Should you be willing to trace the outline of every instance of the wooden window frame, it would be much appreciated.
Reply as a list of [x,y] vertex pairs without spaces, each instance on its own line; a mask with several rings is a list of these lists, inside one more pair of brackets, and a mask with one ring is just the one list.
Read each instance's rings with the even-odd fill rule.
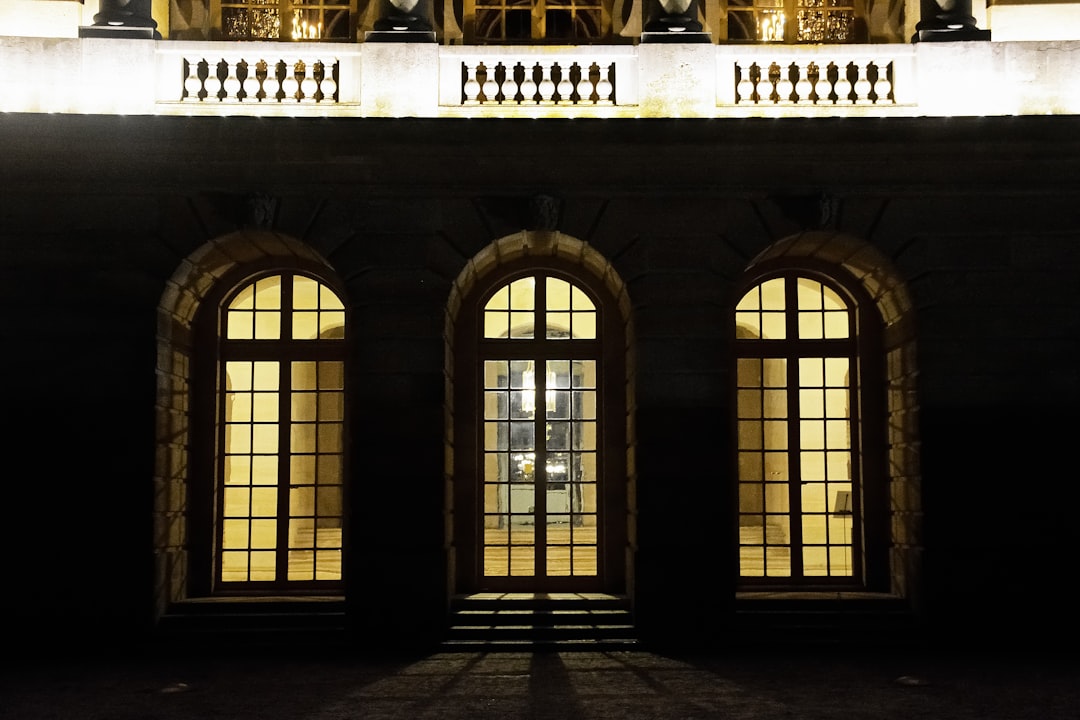
[[[265,261],[233,272],[222,279],[200,308],[193,326],[191,433],[191,481],[188,486],[187,527],[190,571],[187,597],[335,596],[344,595],[348,552],[349,495],[348,420],[348,348],[346,339],[294,340],[226,340],[218,334],[224,327],[224,315],[231,299],[241,290],[259,279],[275,275],[308,277],[328,287],[343,301],[346,297],[342,286],[315,268],[285,267]],[[222,479],[222,469],[220,453],[222,428],[220,376],[224,362],[236,359],[271,359],[285,363],[296,361],[339,361],[343,363],[344,393],[344,417],[342,421],[342,505],[341,578],[336,580],[290,580],[286,577],[270,581],[220,582],[221,512],[219,501]],[[288,518],[290,509],[279,504],[277,518]],[[345,306],[345,327],[349,326],[349,312]],[[287,548],[277,547],[276,552],[287,552]]]
[[[734,454],[732,469],[736,587],[739,591],[768,590],[835,590],[885,592],[889,586],[889,537],[888,477],[886,465],[886,418],[884,394],[885,351],[882,342],[881,324],[872,301],[855,281],[839,278],[835,268],[811,258],[795,265],[788,262],[768,263],[740,285],[735,294],[736,301],[765,281],[782,277],[786,279],[806,278],[819,282],[836,291],[849,302],[853,321],[852,356],[858,375],[849,383],[852,389],[851,422],[858,439],[852,441],[853,464],[858,463],[857,489],[853,487],[852,502],[856,504],[858,541],[853,543],[853,552],[858,552],[852,577],[777,577],[741,576],[739,556],[738,437],[738,409],[733,401],[731,413]],[[737,337],[733,311],[733,358],[748,357],[821,357],[821,352],[801,353],[801,346],[824,346],[828,341],[790,339],[776,340],[741,339]],[[791,393],[790,379],[785,389]],[[788,481],[795,484],[794,474]],[[733,380],[733,392],[738,382]]]

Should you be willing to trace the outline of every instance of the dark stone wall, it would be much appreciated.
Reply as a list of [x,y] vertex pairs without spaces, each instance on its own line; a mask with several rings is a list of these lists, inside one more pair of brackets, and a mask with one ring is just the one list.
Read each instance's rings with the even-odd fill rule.
[[836,230],[864,239],[890,258],[906,281],[915,306],[924,526],[923,602],[930,628],[950,639],[1077,634],[1065,587],[1074,561],[1076,407],[1080,397],[1080,121],[1073,118],[619,121],[154,118],[0,114],[0,280],[7,436],[4,608],[7,616],[67,633],[139,637],[153,624],[153,506],[156,309],[168,277],[202,243],[245,226],[260,225],[305,241],[328,259],[346,283],[352,314],[353,455],[350,605],[357,623],[371,638],[428,637],[438,630],[446,598],[443,519],[445,308],[452,281],[480,248],[535,221],[530,199],[542,194],[558,199],[557,229],[589,243],[608,258],[627,284],[634,320],[638,512],[636,598],[643,627],[659,638],[721,637],[732,603],[728,316],[735,282],[748,263],[772,242],[806,229]]

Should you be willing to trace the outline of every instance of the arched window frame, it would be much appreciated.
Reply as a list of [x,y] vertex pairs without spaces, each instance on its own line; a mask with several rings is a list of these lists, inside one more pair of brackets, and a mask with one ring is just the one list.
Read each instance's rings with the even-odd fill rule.
[[[732,402],[732,424],[736,451],[733,466],[733,505],[736,516],[736,585],[739,590],[769,589],[889,591],[890,582],[889,478],[886,465],[887,419],[885,409],[885,350],[882,343],[882,321],[873,302],[859,283],[843,269],[811,257],[770,259],[756,264],[753,273],[736,286],[731,317],[735,364],[733,368],[733,398],[737,397],[738,383],[737,360],[741,357],[783,357],[789,359],[812,355],[801,351],[801,346],[823,348],[830,341],[809,341],[796,339],[768,340],[741,338],[735,308],[747,292],[770,280],[806,278],[821,283],[844,299],[851,311],[850,355],[857,374],[850,382],[852,394],[851,415],[853,466],[853,491],[852,495],[854,572],[848,577],[796,576],[743,576],[740,571],[739,482],[738,452],[740,448],[738,402]],[[789,394],[794,391],[789,381],[783,388]],[[794,320],[787,318],[787,328],[793,327]],[[797,482],[793,475],[788,483]]]
[[[238,268],[222,277],[207,297],[193,322],[194,344],[192,361],[191,478],[188,488],[188,540],[190,569],[187,597],[234,595],[238,596],[339,595],[344,593],[348,464],[347,451],[347,346],[345,336],[314,340],[285,338],[289,322],[283,323],[281,340],[255,339],[232,340],[223,337],[229,305],[238,294],[260,280],[280,275],[287,286],[294,277],[306,277],[329,289],[342,304],[341,312],[346,329],[350,321],[343,286],[318,266],[301,261],[294,266],[284,266],[272,258]],[[276,562],[277,576],[274,580],[222,582],[221,569],[223,518],[222,514],[224,463],[222,449],[224,442],[225,362],[242,360],[279,362],[285,364],[301,361],[341,363],[340,480],[340,520],[341,528],[339,572],[336,579],[290,580],[281,559]],[[288,483],[279,484],[276,517],[280,527],[290,515],[287,497],[293,488]],[[282,460],[290,458],[291,450],[281,441],[278,448],[278,466],[281,479],[289,472]],[[283,293],[282,307],[293,314],[297,309],[285,307],[290,292]],[[289,550],[279,544],[274,551],[283,555]],[[286,429],[291,420],[279,421]],[[280,394],[287,400],[291,390]],[[288,412],[284,402],[280,413]]]
[[[462,592],[483,589],[485,581],[477,552],[481,542],[482,511],[478,489],[479,477],[482,466],[482,410],[477,397],[483,384],[481,359],[491,351],[504,357],[530,354],[528,341],[483,339],[483,311],[489,299],[501,288],[516,279],[540,273],[568,281],[586,293],[597,309],[597,340],[591,341],[574,340],[581,348],[590,345],[600,366],[602,406],[597,411],[606,430],[600,431],[602,527],[599,572],[595,579],[595,589],[616,592],[626,592],[627,495],[626,394],[625,316],[620,312],[622,295],[614,296],[603,278],[592,278],[580,262],[555,256],[523,257],[503,263],[484,276],[482,282],[471,284],[456,313],[453,345],[454,369],[453,392],[453,535],[454,539],[453,586]],[[551,590],[561,586],[580,591],[592,581],[586,577],[547,578],[546,589]],[[512,235],[498,244],[512,244],[516,237]],[[569,247],[573,241],[566,237],[561,241]]]

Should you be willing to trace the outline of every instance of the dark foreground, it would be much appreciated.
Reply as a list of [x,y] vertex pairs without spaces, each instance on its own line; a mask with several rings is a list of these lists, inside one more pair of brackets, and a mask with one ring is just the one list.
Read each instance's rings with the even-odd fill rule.
[[118,659],[47,660],[6,669],[0,684],[0,718],[15,720],[69,719],[74,720],[331,720],[539,718],[725,719],[962,720],[1055,720],[1080,717],[1080,666],[1068,656],[1029,651],[988,653],[779,650],[704,656],[670,656],[644,652],[442,653],[410,658],[380,658],[319,654],[308,648],[291,652],[230,652],[202,658],[192,654],[174,657],[158,652]]

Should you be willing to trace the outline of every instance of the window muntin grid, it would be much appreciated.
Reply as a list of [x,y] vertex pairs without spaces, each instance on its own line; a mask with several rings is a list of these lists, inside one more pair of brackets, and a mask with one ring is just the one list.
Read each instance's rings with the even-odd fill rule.
[[219,0],[218,7],[220,13],[222,34],[226,40],[304,40],[353,41],[352,18],[356,17],[357,5],[356,0]]
[[861,13],[856,0],[727,0],[727,41],[823,43],[838,43],[855,42],[856,20]]
[[599,464],[599,408],[598,311],[594,301],[575,284],[559,277],[537,274],[513,280],[497,289],[486,303],[482,315],[482,383],[483,433],[481,452],[481,573],[487,578],[594,577],[599,576]]
[[832,286],[811,278],[788,275],[767,280],[748,290],[735,308],[740,337],[737,343],[736,384],[738,507],[740,536],[739,576],[746,579],[804,583],[850,581],[859,575],[860,519],[858,496],[858,447],[856,326],[854,308]]
[[534,339],[537,327],[545,328],[545,338],[551,340],[575,339],[582,340],[593,340],[597,338],[597,313],[595,304],[580,288],[561,278],[547,277],[543,279],[545,287],[543,308],[536,301],[536,277],[526,277],[511,282],[497,290],[485,305],[483,319],[485,339],[503,338],[525,340]]
[[235,294],[223,312],[219,403],[219,433],[216,582],[220,590],[251,582],[281,586],[338,582],[342,577],[344,373],[344,307],[334,291],[318,281],[295,273],[257,278]]
[[[597,361],[561,359],[541,361],[496,359],[484,361],[483,527],[484,531],[483,565],[485,576],[596,576],[598,571],[598,473]],[[537,364],[544,370],[537,377]]]

